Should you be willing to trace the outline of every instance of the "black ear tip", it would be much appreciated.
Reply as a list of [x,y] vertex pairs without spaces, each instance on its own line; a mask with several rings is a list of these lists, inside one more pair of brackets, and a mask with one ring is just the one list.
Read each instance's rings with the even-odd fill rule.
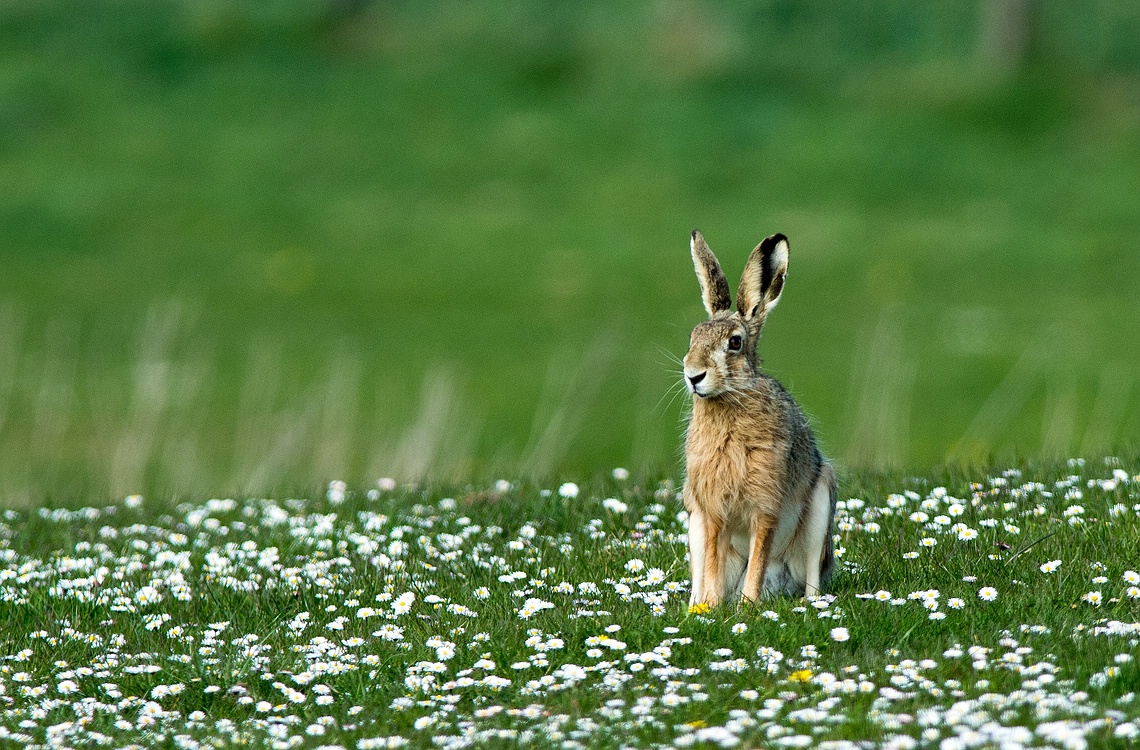
[[782,233],[776,233],[763,240],[761,244],[765,249],[775,248],[781,241],[787,243],[787,237]]
[[701,236],[699,229],[695,228],[694,227],[691,234],[691,238],[695,240],[696,239]]

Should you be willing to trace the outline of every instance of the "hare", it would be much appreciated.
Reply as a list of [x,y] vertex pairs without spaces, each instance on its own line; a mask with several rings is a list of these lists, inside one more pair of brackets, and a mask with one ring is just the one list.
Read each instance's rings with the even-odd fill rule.
[[764,594],[819,595],[834,566],[832,528],[837,492],[834,468],[819,453],[810,425],[792,397],[777,380],[761,372],[756,348],[766,317],[779,300],[787,274],[790,247],[784,234],[771,235],[757,246],[748,258],[737,295],[737,310],[732,312],[728,283],[721,268],[699,231],[692,231],[691,251],[709,320],[695,326],[683,364],[684,381],[694,401],[686,436],[686,478],[682,495],[689,514],[688,537],[692,584],[690,605],[716,606],[728,598],[756,601]]

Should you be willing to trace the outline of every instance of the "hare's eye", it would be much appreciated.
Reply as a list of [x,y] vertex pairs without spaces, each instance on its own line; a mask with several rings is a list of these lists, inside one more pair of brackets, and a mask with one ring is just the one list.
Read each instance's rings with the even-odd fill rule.
[[730,337],[728,344],[728,349],[731,351],[739,351],[742,346],[742,337],[738,335],[734,335]]

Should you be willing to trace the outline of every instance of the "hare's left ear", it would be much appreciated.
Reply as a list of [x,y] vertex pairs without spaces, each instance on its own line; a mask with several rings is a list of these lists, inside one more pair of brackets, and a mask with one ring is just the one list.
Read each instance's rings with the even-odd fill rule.
[[789,250],[787,239],[783,234],[774,234],[761,242],[752,252],[746,264],[737,295],[738,310],[750,328],[758,332],[768,312],[778,303],[784,284],[788,268]]
[[703,302],[710,319],[730,309],[731,302],[728,282],[719,263],[705,241],[699,230],[694,229],[691,236],[691,251],[695,269],[701,289]]

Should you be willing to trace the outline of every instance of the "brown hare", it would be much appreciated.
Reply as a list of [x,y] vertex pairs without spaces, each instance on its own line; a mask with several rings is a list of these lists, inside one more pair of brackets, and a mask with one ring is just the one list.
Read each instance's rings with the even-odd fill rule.
[[833,561],[832,525],[836,501],[836,473],[819,452],[810,425],[792,397],[779,382],[761,371],[756,349],[766,317],[780,299],[788,268],[789,248],[785,235],[775,234],[757,245],[747,261],[737,295],[737,310],[732,312],[728,282],[721,268],[699,231],[692,231],[691,251],[709,320],[695,326],[683,364],[684,383],[693,395],[693,407],[686,437],[686,479],[682,496],[689,515],[689,545],[692,585],[690,604],[715,606],[728,599],[758,600],[762,594],[818,595],[832,573]]

